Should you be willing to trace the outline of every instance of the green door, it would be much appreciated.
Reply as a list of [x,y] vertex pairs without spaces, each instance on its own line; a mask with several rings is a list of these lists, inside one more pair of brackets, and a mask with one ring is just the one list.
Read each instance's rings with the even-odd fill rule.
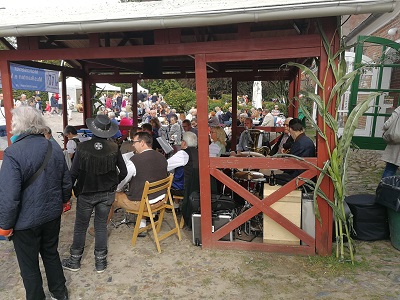
[[354,59],[354,67],[363,66],[363,72],[356,77],[352,85],[348,107],[349,112],[368,94],[372,92],[380,92],[382,95],[371,101],[371,107],[360,120],[353,139],[354,143],[361,148],[366,149],[384,149],[386,145],[382,138],[383,133],[382,128],[384,123],[396,107],[400,105],[400,44],[384,38],[374,37],[359,36]]

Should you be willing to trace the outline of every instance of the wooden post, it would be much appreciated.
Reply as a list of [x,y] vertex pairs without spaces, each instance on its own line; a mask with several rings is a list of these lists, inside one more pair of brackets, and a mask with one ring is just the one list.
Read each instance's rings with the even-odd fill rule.
[[237,78],[233,76],[232,81],[232,123],[231,127],[232,131],[231,138],[231,151],[236,151],[236,143],[238,131],[237,130],[237,117],[238,119],[237,112]]
[[132,125],[134,126],[138,126],[138,111],[137,106],[138,102],[137,95],[137,79],[136,77],[132,84],[132,90],[131,99],[132,99],[131,103],[132,115],[133,121]]
[[[10,141],[11,121],[12,117],[11,110],[12,110],[14,106],[13,99],[12,82],[10,69],[10,65],[9,61],[4,60],[0,60],[0,70],[2,82],[2,86],[4,106],[5,117],[6,121],[6,125],[8,145],[10,145]],[[1,156],[0,159],[2,159],[3,152],[1,152]]]
[[[333,216],[332,211],[328,204],[325,200],[318,198],[318,202],[322,223],[316,222],[316,252],[320,255],[330,255],[332,250],[332,238]],[[336,30],[337,26],[334,18],[322,18],[320,22],[329,41],[332,41],[331,50],[332,53],[336,53],[339,48],[339,38]],[[321,169],[325,161],[329,160],[328,152],[325,141],[317,134],[317,149],[318,153],[317,164]],[[324,83],[324,78],[328,65],[328,56],[321,41],[321,52],[319,70],[318,76],[320,81]],[[321,188],[328,198],[333,200],[334,196],[334,191],[332,182],[325,176],[321,185]],[[335,79],[332,72],[330,70],[327,75],[324,88],[326,97],[328,101],[329,94],[335,83]],[[326,134],[332,149],[334,146],[334,132],[326,125],[327,130]],[[317,124],[321,129],[324,125],[324,120],[319,114],[317,118]],[[329,110],[332,115],[335,109],[336,102],[334,98],[329,109]],[[322,91],[320,88],[317,93],[322,97]]]
[[210,248],[212,243],[211,238],[212,231],[211,214],[211,198],[210,175],[209,169],[210,167],[209,159],[208,136],[208,97],[206,59],[204,54],[197,54],[195,57],[196,91],[196,97],[198,117],[198,150],[199,166],[200,188],[200,194],[203,196],[200,198],[201,212],[201,226],[202,244],[203,248]]

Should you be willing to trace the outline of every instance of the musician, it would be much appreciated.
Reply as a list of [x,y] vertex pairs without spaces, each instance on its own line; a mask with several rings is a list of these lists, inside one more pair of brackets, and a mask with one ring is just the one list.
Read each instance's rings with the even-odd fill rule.
[[[290,154],[300,157],[315,157],[316,155],[315,146],[313,142],[310,138],[305,135],[303,126],[301,120],[297,118],[293,118],[289,123],[289,132],[294,141],[290,149]],[[285,170],[283,174],[276,174],[276,180],[278,184],[284,184],[288,182],[304,172],[304,170],[295,170]]]
[[251,151],[251,150],[253,147],[253,141],[248,131],[248,130],[253,129],[253,122],[251,118],[250,117],[246,117],[244,120],[244,130],[241,134],[236,149],[238,151]]
[[278,140],[274,145],[271,150],[270,153],[271,156],[277,154],[290,153],[290,148],[294,141],[289,132],[289,122],[294,118],[290,117],[289,117],[285,119],[284,124],[284,133],[280,136]]

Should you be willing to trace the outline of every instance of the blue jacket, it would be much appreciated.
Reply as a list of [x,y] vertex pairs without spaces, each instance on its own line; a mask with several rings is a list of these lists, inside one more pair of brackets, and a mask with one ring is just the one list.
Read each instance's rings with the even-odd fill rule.
[[0,228],[5,229],[23,230],[35,227],[58,218],[62,214],[63,208],[63,204],[70,199],[72,186],[71,176],[68,170],[63,153],[59,145],[54,141],[52,141],[52,154],[48,162],[47,166],[36,180],[22,192],[21,190],[22,186],[41,166],[44,160],[48,145],[48,142],[43,135],[31,135],[23,134],[18,137],[15,142],[4,151],[3,161],[0,171]]

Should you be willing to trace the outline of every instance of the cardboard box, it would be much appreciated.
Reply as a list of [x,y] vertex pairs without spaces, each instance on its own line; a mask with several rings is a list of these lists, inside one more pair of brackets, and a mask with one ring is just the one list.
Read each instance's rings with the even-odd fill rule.
[[[264,214],[263,219],[263,239],[264,243],[274,244],[293,245],[300,245],[300,239],[295,236],[283,227],[270,218]],[[294,224],[300,228],[301,220],[301,190],[294,190],[271,206],[275,210],[286,218]],[[265,183],[264,188],[264,197],[268,196],[281,187],[282,186],[271,186]]]

